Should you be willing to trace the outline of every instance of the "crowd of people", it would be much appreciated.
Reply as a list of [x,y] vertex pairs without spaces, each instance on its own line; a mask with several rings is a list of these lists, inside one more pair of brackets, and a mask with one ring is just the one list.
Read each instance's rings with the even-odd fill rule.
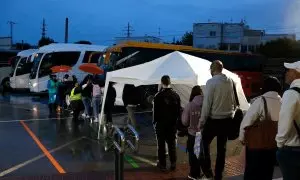
[[[80,116],[82,111],[85,111],[82,115],[83,118],[93,120],[93,122],[100,122],[98,117],[103,101],[104,81],[103,81],[95,75],[87,75],[80,84],[75,76],[70,77],[67,73],[62,80],[57,79],[56,75],[50,75],[50,79],[48,82],[49,104],[49,115],[54,116],[58,112],[69,109],[73,115],[73,120],[75,123],[79,122]],[[108,88],[107,95],[104,107],[104,112],[106,115],[106,119],[108,122],[112,122],[112,111],[114,107],[116,96],[116,91],[113,86],[114,82],[110,82]]]
[[[166,155],[169,155],[171,172],[176,170],[176,141],[180,125],[180,131],[185,130],[180,136],[187,136],[187,151],[189,155],[190,172],[188,176],[189,179],[199,179],[204,178],[218,180],[222,180],[225,164],[227,140],[233,140],[229,137],[233,130],[235,116],[239,105],[235,82],[223,73],[223,65],[221,61],[213,61],[210,68],[212,78],[207,81],[204,93],[199,85],[193,86],[190,96],[189,102],[185,107],[181,107],[181,101],[179,96],[171,87],[171,78],[166,75],[161,78],[161,88],[153,98],[153,123],[157,140],[158,168],[165,172],[167,168]],[[284,180],[300,180],[300,75],[300,61],[293,63],[285,63],[286,73],[286,83],[290,85],[289,89],[281,96],[283,90],[277,78],[269,76],[264,80],[262,95],[254,99],[250,107],[245,113],[239,124],[238,138],[245,147],[245,165],[244,180],[272,180],[275,165],[279,164]],[[56,76],[51,75],[48,84],[50,115],[55,112],[57,105],[67,108],[65,100],[68,95],[70,100],[70,106],[73,112],[73,119],[76,123],[83,109],[85,118],[93,118],[95,122],[99,121],[98,116],[103,103],[107,122],[112,122],[112,113],[116,97],[116,92],[113,81],[109,83],[106,100],[103,102],[103,98],[104,82],[100,80],[96,76],[88,75],[80,84],[75,77],[70,78],[67,74],[62,81],[57,80]],[[137,128],[136,120],[134,115],[137,105],[141,103],[140,92],[134,85],[125,84],[123,92],[123,101],[128,113],[128,122]],[[217,141],[217,155],[214,172],[211,167],[210,150],[210,145],[215,136]],[[196,135],[201,132],[201,149],[200,156],[196,156],[195,151]]]
[[[182,109],[179,96],[171,87],[171,82],[170,77],[166,75],[161,78],[162,89],[155,95],[153,103],[153,122],[156,134],[158,147],[158,161],[157,166],[161,171],[166,171],[166,149],[168,149],[171,171],[176,170],[176,133],[178,130],[178,121],[187,128],[187,150],[189,157],[190,172],[188,176],[189,179],[199,179],[203,178],[219,180],[223,179],[223,174],[225,163],[227,141],[231,132],[236,112],[239,107],[238,98],[235,92],[236,83],[230,78],[222,73],[223,65],[221,61],[214,61],[211,65],[210,69],[212,77],[206,84],[204,93],[199,86],[193,86],[189,103]],[[244,180],[272,180],[274,168],[278,163],[284,180],[300,180],[300,75],[300,61],[291,64],[285,63],[286,73],[286,83],[290,85],[290,89],[286,90],[281,98],[281,95],[283,90],[280,83],[277,78],[269,76],[265,78],[262,90],[262,95],[254,99],[250,107],[241,120],[238,140],[245,146],[245,165]],[[214,173],[211,166],[210,151],[210,145],[215,136],[217,141],[217,154]],[[197,132],[201,132],[201,152],[199,157],[196,156],[194,150],[195,141]]]

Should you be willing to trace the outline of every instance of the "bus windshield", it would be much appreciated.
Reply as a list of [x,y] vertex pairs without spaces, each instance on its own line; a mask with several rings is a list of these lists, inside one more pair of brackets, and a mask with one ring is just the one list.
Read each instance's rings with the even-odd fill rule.
[[24,75],[25,74],[29,74],[31,70],[32,64],[33,64],[30,60],[31,56],[27,57],[22,58],[18,64],[16,71],[16,76]]
[[30,75],[30,79],[35,79],[36,77],[39,65],[40,62],[43,55],[43,53],[37,53],[39,54],[35,54],[35,56],[33,60],[33,63]]
[[45,55],[40,65],[39,74],[39,78],[42,77],[44,77],[49,75],[52,73],[51,68],[54,66],[64,65],[72,67],[73,66],[77,63],[78,60],[81,53],[82,52],[52,52],[54,53],[49,53]]
[[10,62],[11,66],[11,72],[10,76],[13,77],[16,66],[20,58],[20,56],[16,56],[12,58]]

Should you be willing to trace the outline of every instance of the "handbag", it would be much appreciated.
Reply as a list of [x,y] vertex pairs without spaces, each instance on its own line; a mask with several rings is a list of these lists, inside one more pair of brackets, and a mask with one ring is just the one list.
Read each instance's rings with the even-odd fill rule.
[[273,149],[277,147],[275,139],[277,132],[278,126],[278,122],[276,121],[272,121],[272,120],[268,112],[267,105],[265,97],[262,96],[262,98],[264,106],[264,118],[261,122],[260,117],[256,120],[254,124],[245,128],[245,140],[246,146],[250,149]]
[[238,138],[239,136],[239,129],[244,116],[242,109],[240,109],[240,104],[238,98],[237,92],[234,81],[232,80],[234,96],[235,101],[236,105],[236,109],[234,115],[234,117],[232,118],[230,126],[229,125],[227,136],[228,136],[228,140],[234,140]]

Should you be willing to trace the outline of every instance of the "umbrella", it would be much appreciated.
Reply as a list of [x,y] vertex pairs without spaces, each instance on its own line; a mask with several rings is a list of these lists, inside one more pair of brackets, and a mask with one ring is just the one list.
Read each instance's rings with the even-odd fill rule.
[[105,71],[96,65],[97,64],[91,63],[86,63],[79,66],[79,68],[80,70],[88,73],[95,74],[103,74],[104,72]]
[[72,68],[69,66],[63,65],[59,65],[61,66],[53,66],[51,69],[53,73],[65,72],[69,72]]

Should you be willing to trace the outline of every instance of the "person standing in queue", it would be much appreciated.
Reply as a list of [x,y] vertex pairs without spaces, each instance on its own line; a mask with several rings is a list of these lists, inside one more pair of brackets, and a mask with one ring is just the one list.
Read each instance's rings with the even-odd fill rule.
[[184,126],[188,126],[188,136],[187,145],[186,145],[189,156],[190,174],[189,172],[188,179],[197,179],[202,177],[201,172],[200,163],[200,159],[197,158],[194,152],[194,148],[196,133],[198,129],[197,128],[200,116],[201,116],[201,109],[203,101],[203,94],[200,86],[196,85],[192,89],[190,97],[189,102],[184,109],[182,115],[182,123]]
[[56,75],[52,75],[51,73],[50,78],[48,81],[48,84],[47,84],[49,99],[48,103],[49,111],[49,117],[53,116],[56,111],[57,101],[58,86],[58,82],[56,78]]
[[125,106],[128,113],[128,123],[132,125],[135,128],[137,128],[136,124],[136,120],[135,115],[136,108],[139,102],[140,95],[137,88],[133,85],[129,84],[125,84],[124,87],[123,91],[122,98],[124,105]]
[[79,119],[80,111],[83,110],[82,95],[81,96],[82,91],[80,85],[77,83],[75,83],[75,87],[71,90],[70,98],[70,102],[73,113],[73,121],[76,123],[78,123]]
[[233,86],[235,85],[231,78],[222,73],[223,69],[223,64],[220,60],[216,60],[211,63],[210,69],[212,78],[208,80],[205,87],[204,98],[202,107],[201,116],[198,126],[198,128],[202,133],[203,152],[202,153],[203,161],[201,158],[201,167],[204,173],[207,178],[213,178],[213,172],[211,167],[210,150],[210,145],[213,139],[217,136],[217,155],[215,167],[215,180],[221,180],[223,176],[224,166],[225,168],[226,147],[228,136],[228,132],[230,128],[231,123],[234,116],[236,104]]
[[104,112],[106,116],[106,120],[108,123],[112,123],[112,112],[115,104],[116,96],[116,91],[114,87],[112,86],[116,83],[112,82],[109,82],[109,84],[106,97],[104,108]]
[[276,139],[278,150],[276,155],[284,180],[300,180],[300,61],[292,63],[284,63],[286,70],[285,80],[286,84],[290,85],[290,88],[284,92],[282,99],[282,104],[279,115],[278,130],[276,137]]
[[170,170],[173,171],[176,169],[176,162],[177,158],[176,153],[176,134],[177,130],[176,125],[177,122],[180,117],[181,104],[179,95],[170,87],[171,83],[170,76],[165,75],[161,78],[162,90],[156,94],[154,98],[153,109],[153,113],[154,117],[153,119],[153,123],[155,130],[157,140],[158,148],[158,160],[157,167],[162,171],[166,171],[166,144],[167,142],[171,165]]

